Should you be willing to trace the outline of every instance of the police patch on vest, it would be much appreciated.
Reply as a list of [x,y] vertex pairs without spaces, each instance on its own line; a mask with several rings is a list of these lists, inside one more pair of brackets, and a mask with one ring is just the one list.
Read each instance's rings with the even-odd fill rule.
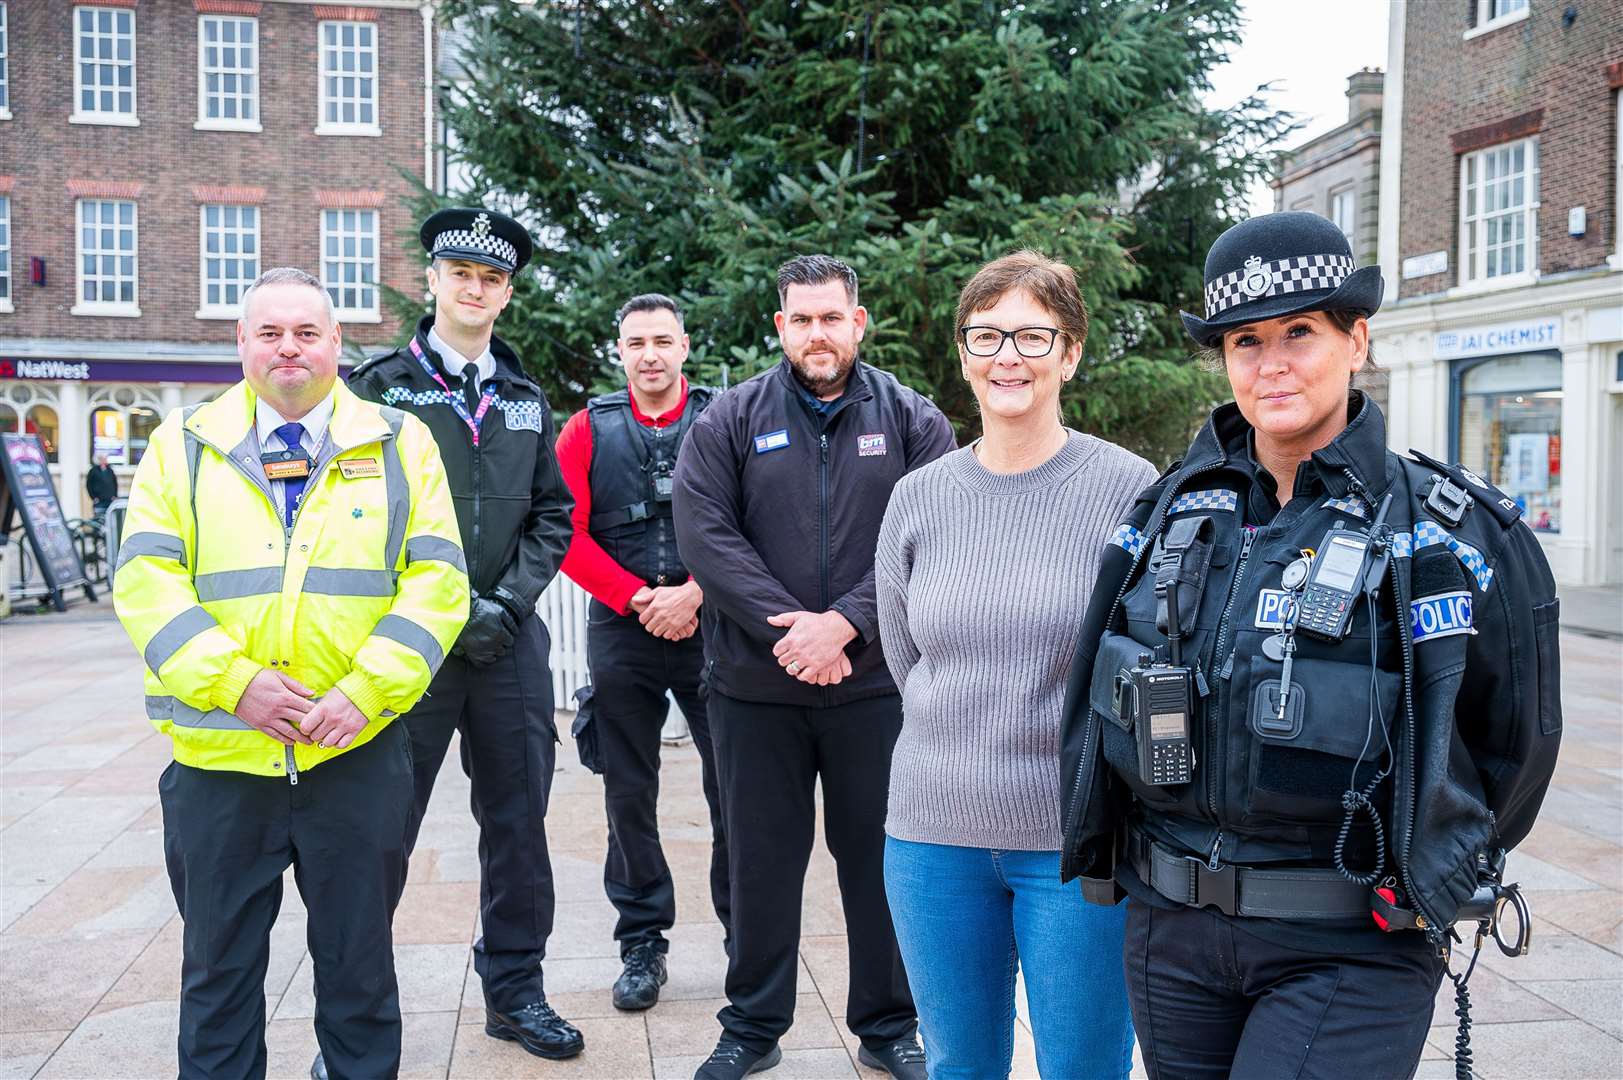
[[1416,643],[1427,640],[1477,632],[1472,628],[1473,599],[1470,591],[1457,591],[1414,599],[1411,603],[1410,610],[1412,640]]
[[761,454],[771,451],[786,448],[789,444],[789,435],[786,428],[759,435],[754,437],[754,449],[757,454]]
[[885,433],[858,434],[857,440],[858,456],[862,457],[873,456],[884,456],[887,452]]
[[1259,629],[1281,630],[1291,602],[1291,595],[1287,590],[1263,589],[1260,593],[1254,620],[1254,626]]
[[511,431],[529,431],[538,434],[543,434],[543,420],[540,403],[536,401],[508,401],[497,396],[492,402],[502,413],[506,428]]

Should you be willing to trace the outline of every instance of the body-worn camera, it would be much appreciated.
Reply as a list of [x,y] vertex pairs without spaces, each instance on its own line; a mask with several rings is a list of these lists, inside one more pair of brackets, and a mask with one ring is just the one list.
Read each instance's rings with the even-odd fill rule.
[[1131,719],[1137,747],[1139,776],[1142,782],[1156,786],[1189,783],[1194,765],[1191,731],[1191,673],[1188,667],[1153,661],[1148,653],[1140,655],[1137,665],[1119,670],[1113,685],[1112,702],[1116,714],[1125,721]]
[[674,463],[666,458],[651,462],[649,470],[651,492],[653,501],[664,503],[671,501],[674,487]]

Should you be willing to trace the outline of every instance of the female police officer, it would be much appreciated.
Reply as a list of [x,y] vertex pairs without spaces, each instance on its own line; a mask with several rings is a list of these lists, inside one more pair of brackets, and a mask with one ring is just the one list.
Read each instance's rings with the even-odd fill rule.
[[1083,876],[1085,896],[1103,904],[1129,897],[1125,960],[1133,1016],[1149,1076],[1406,1076],[1417,1067],[1445,960],[1446,930],[1481,886],[1496,884],[1505,852],[1528,832],[1553,768],[1560,725],[1554,580],[1519,507],[1472,473],[1426,458],[1414,463],[1387,451],[1382,412],[1349,382],[1369,358],[1368,323],[1383,292],[1378,267],[1357,268],[1340,230],[1315,214],[1277,213],[1242,222],[1219,237],[1205,263],[1205,319],[1182,315],[1199,344],[1220,351],[1236,400],[1215,410],[1181,462],[1140,495],[1104,558],[1069,682],[1063,743],[1063,877]]

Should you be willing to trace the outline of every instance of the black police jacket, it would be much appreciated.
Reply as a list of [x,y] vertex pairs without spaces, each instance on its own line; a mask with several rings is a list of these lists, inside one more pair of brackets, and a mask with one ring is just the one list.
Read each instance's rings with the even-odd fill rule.
[[635,420],[627,388],[591,399],[586,410],[592,440],[588,479],[591,496],[590,535],[616,563],[651,586],[680,585],[689,577],[679,554],[673,522],[672,502],[675,466],[687,431],[713,398],[712,390],[690,384],[682,416],[676,423],[657,428]]
[[[443,388],[427,373],[407,346],[373,358],[351,371],[347,384],[361,397],[412,412],[428,425],[441,452],[453,498],[474,595],[492,594],[499,587],[511,595],[520,609],[529,612],[558,570],[572,535],[570,513],[574,501],[563,479],[554,453],[554,424],[551,408],[542,389],[525,375],[516,354],[497,337],[490,344],[496,363],[496,393],[481,423],[478,446]],[[428,361],[446,380],[450,394],[461,394],[460,381],[447,376],[427,338],[433,317],[425,316],[416,329],[416,339]]]
[[[1248,455],[1249,427],[1233,403],[1217,408],[1181,462],[1141,494],[1105,554],[1068,683],[1062,734],[1062,878],[1082,877],[1088,899],[1113,904],[1130,867],[1122,852],[1128,822],[1164,846],[1220,864],[1330,866],[1348,783],[1366,790],[1385,824],[1386,861],[1411,909],[1444,928],[1477,887],[1479,869],[1492,866],[1529,831],[1553,771],[1561,727],[1555,582],[1535,537],[1509,499],[1460,467],[1403,459],[1385,449],[1385,421],[1375,404],[1355,390],[1347,430],[1299,467],[1291,502],[1272,516],[1245,513],[1265,476]],[[1116,674],[1168,639],[1157,629],[1153,563],[1172,524],[1198,514],[1212,517],[1215,544],[1182,659],[1195,670],[1192,782],[1154,787],[1139,779],[1132,733],[1111,700]],[[1359,602],[1347,638],[1332,644],[1298,632],[1292,680],[1297,700],[1282,720],[1274,713],[1282,664],[1265,656],[1262,643],[1280,627],[1283,571],[1334,526],[1367,528],[1388,493],[1392,552],[1373,622],[1368,603]],[[1474,502],[1456,522],[1446,502],[1427,503],[1438,475],[1468,491]],[[1350,870],[1369,869],[1377,834],[1355,828]]]
[[[687,434],[677,466],[674,507],[678,544],[688,568],[705,593],[702,615],[709,685],[728,696],[751,701],[821,707],[897,692],[879,645],[874,562],[878,533],[893,487],[901,476],[954,448],[954,435],[944,415],[928,400],[884,372],[858,361],[844,393],[825,418],[814,415],[786,361],[718,395]],[[778,665],[771,648],[786,632],[767,623],[768,616],[795,610],[840,612],[859,634],[846,648],[853,674],[832,687],[816,687],[791,678]]]

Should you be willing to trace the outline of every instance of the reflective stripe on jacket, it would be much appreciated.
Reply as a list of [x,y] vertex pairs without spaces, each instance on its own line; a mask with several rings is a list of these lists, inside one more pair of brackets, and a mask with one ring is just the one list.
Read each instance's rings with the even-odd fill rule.
[[[147,714],[157,729],[171,735],[176,761],[200,768],[279,776],[286,772],[284,747],[232,714],[247,684],[266,666],[289,676],[319,695],[337,686],[369,721],[349,749],[363,744],[420,698],[467,618],[470,591],[454,511],[438,449],[424,424],[409,415],[363,401],[336,383],[334,412],[291,530],[285,529],[259,459],[253,392],[242,381],[212,402],[170,414],[154,433],[133,481],[113,590],[116,612],[146,663],[145,688]],[[301,772],[345,751],[297,744],[292,762]]]

